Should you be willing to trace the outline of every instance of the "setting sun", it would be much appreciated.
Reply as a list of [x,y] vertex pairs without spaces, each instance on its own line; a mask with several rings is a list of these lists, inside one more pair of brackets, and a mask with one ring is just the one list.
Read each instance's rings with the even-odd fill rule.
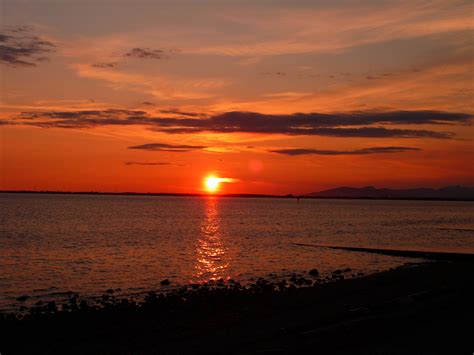
[[209,176],[205,178],[205,186],[207,191],[210,192],[214,192],[218,190],[220,183],[220,178],[213,176]]

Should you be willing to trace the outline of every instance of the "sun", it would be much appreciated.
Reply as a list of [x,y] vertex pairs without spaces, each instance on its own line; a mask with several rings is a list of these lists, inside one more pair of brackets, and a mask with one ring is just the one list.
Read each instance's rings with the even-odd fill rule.
[[205,178],[205,186],[207,191],[213,193],[211,192],[215,192],[218,190],[221,180],[220,182],[220,178],[213,176],[209,176]]

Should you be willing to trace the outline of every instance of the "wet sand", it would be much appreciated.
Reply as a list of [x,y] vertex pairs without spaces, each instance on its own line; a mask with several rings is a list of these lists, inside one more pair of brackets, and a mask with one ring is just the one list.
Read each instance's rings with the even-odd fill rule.
[[30,353],[117,353],[138,354],[157,353],[174,354],[195,353],[274,354],[294,353],[433,354],[473,353],[474,345],[472,330],[474,287],[473,281],[474,263],[468,261],[434,262],[412,265],[364,277],[344,280],[336,276],[335,281],[302,288],[276,286],[262,280],[248,289],[233,285],[182,291],[166,296],[151,294],[139,305],[123,300],[104,299],[103,306],[100,310],[85,304],[73,305],[70,312],[57,312],[52,305],[47,305],[44,310],[22,320],[7,315],[0,321],[2,338],[0,348],[1,354]]

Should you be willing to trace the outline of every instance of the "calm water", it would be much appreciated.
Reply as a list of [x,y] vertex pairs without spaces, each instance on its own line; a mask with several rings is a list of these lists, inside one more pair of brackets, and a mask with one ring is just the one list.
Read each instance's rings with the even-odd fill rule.
[[17,305],[16,297],[25,294],[31,296],[31,301],[63,297],[65,291],[74,291],[86,296],[100,295],[107,289],[121,289],[120,294],[127,295],[160,288],[160,281],[167,278],[175,285],[221,278],[232,278],[244,282],[253,277],[283,277],[295,272],[300,273],[315,267],[324,273],[340,268],[350,267],[355,271],[371,272],[403,264],[411,259],[298,246],[293,243],[380,247],[474,252],[474,204],[470,202],[336,200],[307,200],[277,199],[111,196],[0,194],[0,309]]

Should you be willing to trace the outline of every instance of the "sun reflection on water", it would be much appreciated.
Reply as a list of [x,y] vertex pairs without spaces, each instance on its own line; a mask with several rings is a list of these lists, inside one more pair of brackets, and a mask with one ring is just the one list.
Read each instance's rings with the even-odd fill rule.
[[229,262],[226,248],[224,244],[218,207],[218,202],[216,197],[207,197],[205,204],[205,216],[202,222],[200,230],[200,236],[196,244],[196,253],[195,278],[201,281],[210,280],[216,280],[222,278],[228,278],[227,270],[229,266]]

